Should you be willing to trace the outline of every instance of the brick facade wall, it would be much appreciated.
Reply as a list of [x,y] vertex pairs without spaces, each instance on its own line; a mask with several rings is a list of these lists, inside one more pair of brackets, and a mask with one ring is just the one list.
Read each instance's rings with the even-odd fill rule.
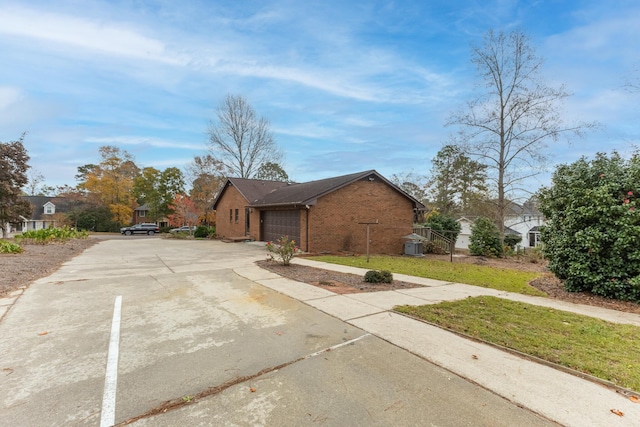
[[[354,252],[362,254],[366,253],[366,226],[359,222],[374,222],[378,220],[378,224],[370,225],[370,242],[369,251],[373,254],[403,254],[405,240],[401,237],[411,233],[413,224],[413,205],[411,201],[378,179],[371,181],[363,179],[319,198],[316,205],[310,206],[308,212],[304,207],[300,211],[300,240],[297,245],[303,250],[311,252]],[[248,203],[235,187],[231,186],[226,189],[223,197],[218,203],[216,211],[216,231],[219,238],[245,236],[245,209]],[[250,216],[250,237],[254,240],[263,240],[261,234],[260,213],[259,209],[252,209]],[[238,220],[236,221],[236,208],[238,212]]]
[[[225,191],[223,198],[219,201],[216,211],[216,232],[217,236],[222,238],[229,237],[240,237],[245,236],[245,209],[248,203],[235,187],[229,186]],[[254,211],[250,220],[252,238],[257,240],[259,229],[259,217],[254,220]],[[253,236],[254,230],[258,230],[255,237]],[[238,214],[237,222],[236,219],[236,209]]]
[[[378,179],[371,181],[365,179],[353,183],[343,188],[319,198],[317,204],[311,207],[309,213],[309,252],[329,251],[333,252],[344,251],[366,253],[366,226],[358,223],[379,221],[377,225],[370,225],[370,253],[387,254],[403,254],[405,240],[401,237],[412,233],[413,217],[413,206],[411,201]],[[304,226],[301,221],[301,236],[305,235]],[[301,219],[306,218],[304,214]]]

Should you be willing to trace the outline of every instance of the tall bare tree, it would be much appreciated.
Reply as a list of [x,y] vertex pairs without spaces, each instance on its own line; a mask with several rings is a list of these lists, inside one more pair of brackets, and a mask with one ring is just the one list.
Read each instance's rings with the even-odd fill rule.
[[269,121],[263,117],[257,117],[253,108],[246,99],[238,95],[227,95],[218,108],[216,121],[211,121],[208,128],[209,140],[209,154],[219,160],[232,174],[242,178],[253,178],[262,164],[269,162],[281,165],[283,155],[274,140],[270,128]]
[[451,114],[447,124],[459,128],[456,140],[465,153],[488,167],[489,179],[494,182],[497,202],[496,218],[503,232],[505,214],[509,204],[508,193],[521,190],[525,180],[543,171],[548,161],[547,143],[558,141],[562,135],[579,135],[596,124],[590,123],[565,123],[562,116],[562,101],[569,96],[564,86],[552,87],[544,82],[540,74],[543,61],[534,51],[527,36],[522,31],[513,31],[507,34],[491,30],[485,35],[483,44],[472,48],[471,60],[477,69],[481,91],[477,97],[468,102],[465,108]]
[[23,187],[23,191],[28,194],[26,195],[33,196],[38,195],[38,193],[43,194],[46,187],[40,187],[45,182],[45,178],[37,169],[31,168],[27,174],[28,180],[27,184]]

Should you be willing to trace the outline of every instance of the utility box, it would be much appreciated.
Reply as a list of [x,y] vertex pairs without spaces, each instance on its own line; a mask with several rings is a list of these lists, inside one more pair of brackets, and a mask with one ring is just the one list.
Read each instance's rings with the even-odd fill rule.
[[404,245],[405,250],[404,253],[405,255],[414,256],[424,256],[423,251],[423,243],[418,241],[413,241],[409,242],[405,242],[405,247]]

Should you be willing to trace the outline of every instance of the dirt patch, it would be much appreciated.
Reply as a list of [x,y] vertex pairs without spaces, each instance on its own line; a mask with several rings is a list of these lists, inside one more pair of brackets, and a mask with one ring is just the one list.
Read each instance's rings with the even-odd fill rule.
[[80,254],[86,249],[99,241],[93,239],[73,239],[63,243],[53,243],[45,245],[33,244],[22,244],[24,251],[18,254],[0,254],[0,298],[12,291],[28,285],[41,277],[45,277],[55,271],[65,262]]

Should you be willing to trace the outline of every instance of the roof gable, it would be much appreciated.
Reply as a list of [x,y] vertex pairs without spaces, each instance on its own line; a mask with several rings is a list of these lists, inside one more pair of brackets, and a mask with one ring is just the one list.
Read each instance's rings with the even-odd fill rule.
[[218,203],[221,199],[226,191],[230,187],[235,187],[238,192],[246,199],[249,204],[252,204],[266,195],[282,187],[289,185],[288,183],[279,181],[272,181],[251,179],[239,178],[227,178],[227,179],[224,185],[214,201],[213,208],[216,209]]
[[252,207],[296,206],[314,205],[318,198],[335,191],[359,180],[366,179],[373,181],[380,180],[407,198],[411,200],[415,208],[424,208],[423,204],[373,170],[302,183],[290,183],[234,178],[229,178],[223,189],[214,203],[214,210],[227,187],[233,184]]

